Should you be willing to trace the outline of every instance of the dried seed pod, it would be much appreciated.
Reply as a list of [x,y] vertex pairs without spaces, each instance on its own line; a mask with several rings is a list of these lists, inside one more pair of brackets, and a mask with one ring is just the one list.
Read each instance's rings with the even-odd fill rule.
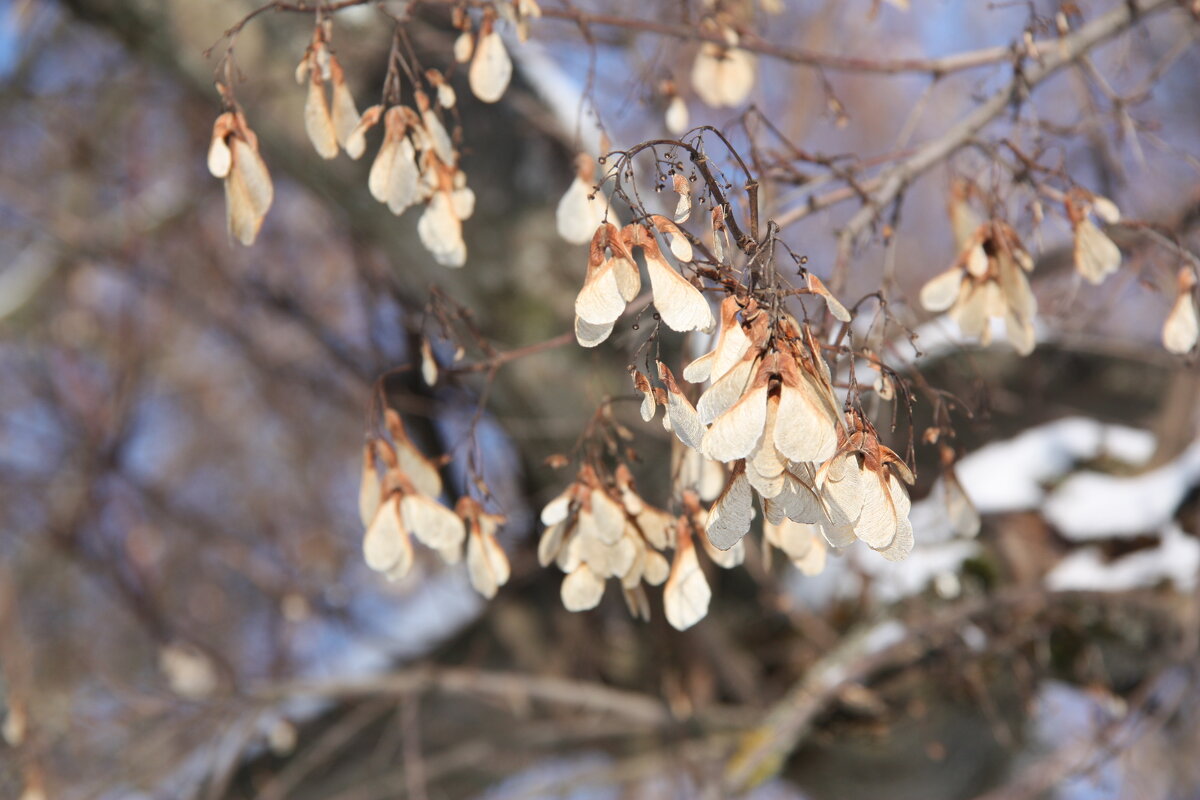
[[493,20],[485,16],[474,51],[469,70],[469,83],[472,91],[479,100],[486,103],[494,103],[501,99],[508,86],[512,76],[512,63],[499,32],[494,30]]

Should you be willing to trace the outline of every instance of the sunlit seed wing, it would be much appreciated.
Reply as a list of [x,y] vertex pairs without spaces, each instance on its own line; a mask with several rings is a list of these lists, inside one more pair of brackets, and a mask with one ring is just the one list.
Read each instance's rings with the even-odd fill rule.
[[506,555],[493,536],[477,532],[470,536],[467,545],[467,559],[468,574],[472,584],[481,595],[488,598],[494,597],[499,587],[505,584],[510,576],[510,566]]
[[645,558],[645,563],[643,567],[643,578],[647,584],[657,586],[666,581],[670,572],[670,564],[662,554],[653,550],[647,550]]
[[360,116],[351,93],[344,79],[338,80],[336,75],[333,84],[331,117],[337,143],[345,148],[360,122]]
[[381,501],[381,487],[379,477],[374,466],[373,449],[369,443],[364,448],[360,480],[360,486],[358,500],[360,518],[365,530],[376,517]]
[[748,531],[753,514],[752,491],[746,476],[744,464],[735,467],[723,492],[714,503],[709,512],[706,523],[707,540],[716,548],[723,551],[728,550],[740,541]]
[[555,562],[563,543],[567,528],[566,520],[562,520],[548,526],[542,533],[539,539],[537,554],[539,563],[542,567],[546,567]]
[[576,176],[560,200],[556,210],[556,225],[559,235],[569,243],[582,244],[590,242],[598,226],[603,222],[605,206],[602,196],[598,194],[595,198],[589,199],[593,188],[581,178]]
[[923,287],[919,297],[921,305],[928,311],[936,313],[949,309],[959,297],[964,275],[963,271],[956,266],[930,279]]
[[900,524],[900,518],[891,493],[887,484],[890,479],[868,469],[862,473],[863,504],[861,513],[854,527],[858,538],[874,549],[881,550],[890,546],[895,538]]
[[644,621],[649,621],[650,617],[650,610],[649,599],[643,586],[640,583],[632,587],[623,586],[623,596],[631,615],[636,619],[640,619]]
[[827,479],[820,488],[820,496],[824,504],[824,508],[833,527],[853,526],[858,520],[862,512],[864,497],[863,483],[874,479],[873,475],[864,474],[858,467],[855,456],[848,454],[836,457],[840,459],[847,459],[850,463],[840,480]]
[[[665,114],[665,123],[668,131],[677,136],[688,129],[690,120],[687,105],[683,98],[677,95],[671,99]],[[676,214],[678,220],[679,213],[678,208]]]
[[667,417],[670,421],[672,430],[683,444],[696,449],[700,448],[704,431],[704,427],[695,409],[680,390],[669,368],[663,362],[658,362],[659,378],[666,384],[667,406]]
[[397,157],[400,141],[389,137],[384,140],[373,162],[368,175],[368,188],[372,196],[381,203],[387,203],[389,199],[389,185],[394,164]]
[[808,377],[799,374],[797,370],[785,370],[781,387],[777,419],[774,428],[774,442],[780,453],[790,460],[797,462],[822,462],[833,455],[837,447],[836,418],[832,418],[819,392]]
[[711,597],[711,591],[699,564],[690,536],[680,536],[678,548],[664,590],[663,598],[665,615],[669,623],[678,630],[686,630],[702,619],[707,613]]
[[326,98],[324,87],[317,72],[313,71],[310,76],[309,86],[304,111],[305,126],[306,132],[317,153],[323,158],[330,159],[336,157],[338,150],[337,136]]
[[725,463],[747,457],[754,449],[762,437],[766,419],[768,387],[764,375],[746,393],[735,405],[720,416],[705,434],[702,443],[702,450],[708,457]]
[[1194,348],[1200,335],[1200,322],[1197,318],[1197,308],[1190,289],[1186,292],[1179,294],[1174,303],[1171,311],[1165,321],[1162,331],[1162,342],[1169,352],[1185,356]]
[[590,348],[598,345],[607,339],[614,328],[614,322],[598,325],[590,323],[576,315],[574,327],[577,341],[581,346]]
[[955,319],[964,335],[973,338],[981,338],[988,327],[988,320],[986,314],[986,294],[982,286],[972,284],[965,288],[959,300],[950,311],[951,317]]
[[697,330],[710,331],[715,322],[707,301],[701,292],[671,267],[656,249],[645,248],[647,269],[649,275],[655,306],[667,326],[678,332]]
[[411,542],[401,523],[398,498],[392,497],[381,505],[374,519],[365,534],[363,542],[363,553],[366,564],[374,571],[407,573],[412,563],[413,558]]
[[234,137],[231,144],[232,166],[225,180],[225,189],[227,205],[227,220],[230,234],[244,245],[249,246],[255,241],[266,213],[273,199],[273,186],[265,165],[257,151],[240,138]]
[[810,272],[808,276],[808,286],[810,290],[822,297],[834,318],[842,322],[850,322],[851,318],[849,311],[844,306],[825,286],[818,276]]
[[626,302],[620,289],[612,260],[607,260],[596,269],[590,269],[584,284],[575,301],[575,313],[582,319],[594,325],[610,324],[616,321],[625,310]]
[[[625,524],[625,513],[621,504],[612,498],[604,491],[600,489],[593,489],[590,496],[591,515],[595,521],[596,527],[595,533],[596,537],[607,544],[614,544],[621,538]],[[581,521],[581,532],[583,526]]]
[[465,530],[462,520],[449,509],[429,497],[417,494],[411,494],[403,497],[400,503],[400,513],[406,529],[423,544],[435,550],[460,546],[465,538]]
[[472,91],[479,100],[486,103],[494,103],[501,99],[511,80],[513,65],[502,39],[497,32],[493,31],[480,37],[476,46],[469,71],[469,83]]
[[225,178],[228,174],[232,165],[232,155],[225,138],[214,135],[211,141],[207,157],[207,165],[210,172],[214,177]]
[[737,402],[745,392],[754,375],[759,363],[757,359],[744,359],[714,382],[699,398],[696,409],[703,424],[710,424]]
[[418,222],[418,233],[423,245],[428,249],[438,263],[444,266],[457,268],[465,265],[466,247],[462,237],[461,223],[452,211],[450,198],[446,192],[437,192],[430,201]]
[[573,612],[586,610],[596,607],[602,598],[604,589],[604,580],[593,573],[586,564],[581,563],[563,579],[560,590],[560,594],[564,607],[569,611]]
[[675,524],[675,518],[666,512],[646,505],[636,517],[637,526],[648,543],[653,547],[663,549],[669,546],[671,533]]
[[1120,268],[1121,254],[1118,246],[1086,217],[1076,226],[1074,244],[1074,258],[1077,271],[1092,284],[1100,284],[1108,275]]

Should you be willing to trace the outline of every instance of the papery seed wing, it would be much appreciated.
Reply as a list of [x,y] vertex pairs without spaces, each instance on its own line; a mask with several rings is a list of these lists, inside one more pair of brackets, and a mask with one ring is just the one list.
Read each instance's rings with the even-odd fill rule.
[[818,575],[825,570],[828,549],[825,540],[818,535],[814,540],[812,546],[803,557],[792,559],[792,564],[803,574],[810,576]]
[[433,353],[431,342],[427,339],[422,339],[420,348],[421,362],[421,370],[422,378],[427,386],[432,387],[436,385],[439,373],[438,365]]
[[377,201],[384,203],[388,202],[389,194],[388,186],[400,143],[398,139],[385,138],[373,162],[368,175],[368,187],[371,194]]
[[768,522],[764,526],[764,536],[772,544],[784,552],[790,560],[803,559],[811,551],[818,536],[816,525],[795,522],[789,519],[785,519],[776,526]]
[[899,517],[896,533],[890,545],[877,551],[885,558],[891,561],[900,561],[906,559],[914,545],[914,538],[912,525],[907,517]]
[[865,469],[862,474],[863,504],[862,511],[854,527],[856,536],[874,549],[881,550],[888,548],[896,537],[900,524],[900,517],[888,484],[893,479]]
[[540,513],[540,521],[545,525],[549,526],[566,519],[569,514],[573,491],[569,487],[545,505]]
[[955,319],[964,335],[971,338],[982,338],[989,325],[986,313],[986,293],[982,286],[972,284],[965,288],[958,302],[950,311],[951,317]]
[[578,526],[576,525],[567,529],[562,545],[555,556],[555,563],[558,568],[565,573],[571,573],[582,563],[581,546],[582,537],[578,534]]
[[563,544],[567,529],[567,522],[563,520],[546,527],[539,538],[537,554],[540,566],[546,567],[555,562]]
[[685,630],[701,620],[707,613],[711,597],[711,591],[699,564],[690,536],[681,536],[664,592],[664,609],[667,620],[676,630]]
[[467,537],[466,560],[469,579],[473,587],[483,596],[490,599],[496,595],[499,586],[506,582],[509,574],[509,564],[506,556],[492,537],[486,537],[476,532]]
[[662,362],[658,362],[659,378],[666,384],[667,406],[667,417],[670,421],[671,428],[681,442],[690,447],[699,449],[704,435],[704,427],[695,409],[679,389],[670,370]]
[[956,535],[967,538],[972,538],[978,535],[981,528],[981,519],[977,510],[951,469],[944,474],[943,484],[944,496],[948,518]]
[[822,522],[827,518],[820,499],[811,486],[801,479],[793,472],[786,472],[784,476],[784,488],[776,497],[770,499],[772,521],[779,523],[785,518],[801,523],[815,523]]
[[475,38],[473,33],[469,31],[463,31],[456,39],[454,43],[453,50],[454,59],[459,63],[465,63],[471,60],[474,52],[475,44]]
[[637,526],[648,543],[653,547],[659,549],[665,549],[671,545],[671,534],[676,523],[675,517],[662,510],[647,506],[636,516]]
[[631,615],[636,619],[640,619],[646,621],[650,621],[650,611],[649,600],[645,590],[640,584],[631,587],[623,586],[623,596]]
[[683,378],[692,383],[701,383],[707,380],[711,373],[711,368],[715,361],[716,351],[711,351],[691,361],[684,369],[682,373]]
[[1178,295],[1169,314],[1166,319],[1162,331],[1162,343],[1169,352],[1180,355],[1186,355],[1194,348],[1200,335],[1200,321],[1197,317],[1196,306],[1191,289]]
[[418,233],[423,245],[429,250],[440,265],[456,268],[465,265],[466,247],[462,237],[461,221],[453,214],[450,198],[446,192],[437,192],[430,201],[418,222]]
[[721,105],[729,107],[741,105],[749,96],[755,82],[756,64],[756,57],[747,51],[737,48],[732,48],[726,52],[719,78],[722,101]]
[[643,578],[647,584],[657,586],[666,581],[670,572],[670,564],[662,554],[656,551],[648,550],[645,557],[646,561],[643,570]]
[[577,341],[581,346],[589,348],[597,346],[608,338],[612,331],[615,323],[611,322],[598,325],[590,323],[576,315],[574,327]]
[[383,502],[365,535],[363,542],[363,552],[365,561],[370,569],[381,572],[393,572],[398,571],[401,575],[406,573],[411,566],[413,558],[411,542],[402,525],[399,509],[399,499],[394,496]]
[[1121,255],[1119,247],[1086,217],[1076,226],[1074,244],[1075,265],[1078,272],[1092,284],[1098,284],[1120,267]]
[[442,163],[448,166],[452,165],[456,162],[452,141],[449,135],[437,114],[431,107],[421,113],[421,119],[435,154]]
[[650,220],[654,226],[666,239],[670,250],[676,259],[682,263],[692,262],[694,255],[692,245],[677,225],[672,221],[661,215],[651,215]]
[[[625,522],[625,515],[621,504],[612,498],[604,491],[600,489],[593,489],[590,495],[591,516],[595,523],[595,528],[591,535],[608,544],[615,544],[620,538],[624,530]],[[581,513],[580,531],[583,532],[582,514]]]
[[791,373],[785,373],[781,387],[777,421],[774,427],[774,442],[777,449],[789,460],[799,462],[821,462],[832,456],[837,447],[836,419],[831,419],[826,405],[812,381],[796,373],[794,383],[790,382]]
[[775,497],[783,488],[783,474],[787,467],[787,462],[774,443],[774,431],[777,423],[779,400],[778,396],[769,396],[763,437],[747,460],[747,477],[753,487],[765,497]]
[[393,159],[390,163],[390,169],[386,175],[383,201],[392,213],[398,215],[417,202],[420,194],[419,180],[420,174],[416,162],[416,151],[411,141],[406,136],[395,146]]
[[469,83],[472,91],[479,100],[486,103],[494,103],[501,99],[511,79],[513,67],[512,62],[501,37],[497,32],[493,31],[480,37],[476,47],[469,71]]
[[310,76],[309,86],[304,111],[305,126],[306,132],[317,153],[323,158],[330,159],[336,157],[338,150],[337,136],[326,98],[324,87],[315,71]]
[[556,211],[556,225],[559,235],[569,243],[584,244],[591,241],[597,228],[604,220],[606,206],[603,197],[599,193],[593,198],[588,199],[593,190],[591,186],[581,178],[576,176],[558,204]]
[[431,498],[436,498],[441,494],[442,484],[438,468],[431,460],[427,458],[406,438],[395,437],[396,441],[396,448],[397,466],[407,477],[417,491]]
[[850,322],[851,318],[849,311],[844,306],[825,286],[818,276],[810,272],[807,277],[810,290],[822,297],[834,318],[842,322]]
[[423,544],[436,550],[460,547],[465,537],[465,529],[461,518],[435,500],[421,494],[411,494],[403,497],[400,503],[400,513],[406,529]]
[[[692,203],[690,181],[682,174],[676,174],[673,178],[673,189],[679,196],[674,214],[674,222],[681,224],[687,220],[691,213]],[[680,260],[690,261],[691,257]]]
[[372,446],[368,444],[364,446],[358,500],[360,519],[365,529],[370,526],[376,515],[381,502],[381,486],[378,474],[375,467]]
[[862,512],[864,497],[863,483],[874,480],[874,476],[865,474],[859,469],[856,457],[852,454],[837,455],[836,459],[846,459],[849,463],[841,480],[834,480],[827,478],[820,488],[820,496],[832,526],[838,527],[855,525]]
[[680,96],[676,95],[671,99],[665,114],[665,123],[668,131],[675,135],[679,135],[687,130],[689,126],[689,114],[686,102]]
[[[469,188],[464,186],[454,190],[450,195],[451,201],[451,206],[454,214],[460,221],[468,219],[472,216],[475,205],[475,193]],[[459,175],[464,174],[460,172]]]
[[712,562],[723,569],[732,569],[744,563],[746,550],[744,538],[739,540],[727,550],[721,550],[712,545],[705,537],[699,541]]
[[383,106],[375,105],[367,108],[360,117],[358,122],[346,137],[343,147],[349,157],[356,160],[362,156],[366,148],[366,133],[380,121],[383,111]]
[[590,268],[584,284],[575,301],[575,313],[582,319],[594,325],[602,325],[614,323],[625,310],[626,301],[621,292],[613,266],[613,260],[607,260],[594,270]]
[[273,200],[273,186],[265,164],[256,150],[243,140],[234,136],[231,141],[232,166],[225,180],[228,228],[233,237],[246,246],[253,244],[261,227],[264,218]]
[[702,450],[709,458],[726,463],[747,457],[754,449],[762,437],[766,419],[768,389],[764,374],[736,404],[717,419],[705,434],[702,443]]
[[603,542],[591,536],[580,536],[580,555],[591,571],[601,578],[621,577],[632,567],[637,555],[636,548],[628,537],[618,535],[617,541],[609,543]]
[[697,404],[697,411],[702,424],[710,424],[737,402],[748,388],[758,368],[759,359],[743,359],[714,382],[701,396]]
[[944,311],[950,308],[958,298],[961,290],[964,275],[963,270],[957,267],[952,268],[936,276],[925,284],[920,293],[920,303],[928,311],[936,313]]
[[753,514],[751,487],[746,477],[744,464],[739,464],[734,469],[725,488],[715,502],[709,512],[706,523],[706,532],[708,540],[713,546],[722,551],[728,550],[740,541],[748,531]]
[[592,609],[598,605],[603,595],[604,587],[604,580],[591,571],[586,564],[581,563],[563,580],[560,590],[561,599],[565,608],[569,611],[575,612]]
[[338,79],[341,71],[339,66],[333,84],[331,117],[337,143],[345,148],[360,121],[360,116],[351,93],[343,77]]
[[655,306],[667,326],[678,332],[695,330],[706,331],[711,330],[715,323],[709,304],[700,291],[670,266],[655,246],[644,248]]

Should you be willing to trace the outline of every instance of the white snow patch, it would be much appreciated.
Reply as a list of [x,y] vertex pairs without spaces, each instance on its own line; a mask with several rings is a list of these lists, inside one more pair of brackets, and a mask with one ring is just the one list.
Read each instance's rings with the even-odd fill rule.
[[1055,591],[1094,591],[1119,592],[1137,588],[1152,587],[1169,580],[1181,591],[1191,590],[1196,584],[1197,570],[1200,565],[1200,542],[1171,523],[1164,529],[1161,543],[1157,547],[1140,550],[1110,562],[1104,561],[1098,547],[1088,547],[1070,554],[1051,570],[1045,578],[1047,587]]
[[1060,420],[1030,429],[1010,440],[990,444],[964,457],[956,466],[956,472],[965,490],[981,514],[1038,508],[1046,496],[1041,485],[1063,476],[1077,461],[1094,459],[1105,454],[1133,464],[1144,463],[1153,453],[1156,438],[1148,431],[1103,423],[1090,418],[1074,417]]
[[1137,476],[1119,476],[1096,473],[1081,473],[1068,477],[1044,504],[1044,516],[1068,538],[1078,541],[1141,533],[1160,529],[1169,522],[1188,492],[1200,479],[1200,443],[1193,443],[1180,457],[1157,469]]

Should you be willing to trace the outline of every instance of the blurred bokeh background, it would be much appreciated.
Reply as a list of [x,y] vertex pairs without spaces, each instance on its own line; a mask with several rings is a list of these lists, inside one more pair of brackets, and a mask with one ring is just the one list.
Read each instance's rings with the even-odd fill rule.
[[[508,523],[501,536],[515,576],[490,604],[472,592],[462,568],[424,560],[407,580],[391,585],[362,565],[356,500],[361,448],[377,376],[410,360],[425,335],[453,354],[442,321],[468,322],[500,351],[536,344],[568,332],[587,254],[556,236],[553,214],[580,150],[596,153],[599,121],[614,148],[665,135],[661,81],[674,79],[698,123],[720,124],[761,173],[766,214],[792,220],[782,235],[819,275],[831,272],[837,233],[858,208],[854,193],[822,213],[798,214],[805,204],[940,135],[1013,76],[1007,61],[945,75],[827,70],[762,56],[753,101],[787,141],[741,110],[706,110],[686,85],[696,43],[626,28],[543,19],[514,51],[516,79],[500,104],[477,103],[457,72],[464,169],[477,195],[464,270],[439,268],[416,238],[416,212],[396,218],[365,191],[369,159],[322,162],[305,137],[294,71],[313,28],[310,13],[263,13],[237,37],[238,93],[275,180],[276,200],[256,245],[244,249],[226,236],[222,187],[205,169],[223,32],[257,6],[244,0],[9,0],[0,6],[0,689],[6,721],[0,752],[0,796],[37,800],[188,798],[332,799],[722,797],[721,774],[740,735],[790,708],[797,727],[790,756],[751,795],[757,798],[959,797],[1200,798],[1196,641],[1200,450],[1196,442],[1196,363],[1163,352],[1158,336],[1200,217],[1200,55],[1187,2],[1160,9],[1037,88],[1030,105],[1046,138],[1041,162],[1116,202],[1131,224],[1110,232],[1126,254],[1120,273],[1093,289],[1070,270],[1070,226],[1054,211],[1026,243],[1038,261],[1039,349],[1023,360],[1006,347],[963,347],[949,322],[927,319],[915,295],[956,257],[945,209],[951,173],[987,183],[1031,123],[1004,115],[909,189],[889,231],[854,251],[845,299],[883,288],[896,318],[922,333],[916,348],[897,326],[876,345],[910,375],[955,397],[957,475],[983,518],[974,539],[951,530],[936,448],[917,447],[913,557],[896,565],[853,550],[810,577],[751,548],[745,567],[715,574],[710,618],[683,634],[662,621],[634,622],[613,592],[590,613],[569,615],[558,600],[559,572],[536,566],[537,510],[571,479],[544,460],[570,449],[602,397],[631,393],[625,367],[646,334],[626,324],[600,349],[550,348],[502,366],[470,436],[485,384],[480,372],[451,375],[431,389],[413,371],[391,376],[384,389],[427,454],[445,454],[448,493],[466,491],[465,459],[473,452]],[[762,40],[803,51],[890,58],[931,58],[1053,36],[1058,12],[1080,25],[1124,3],[887,3],[856,1],[745,4]],[[334,43],[362,107],[381,91],[392,20],[369,3],[336,15]],[[446,3],[390,3],[425,62],[448,67],[454,36]],[[631,403],[620,417],[637,434],[643,492],[666,504],[669,434],[639,421]],[[616,17],[690,25],[703,4],[624,2],[561,5]],[[910,423],[889,404],[874,403],[881,432],[895,417],[897,449],[904,453]],[[918,402],[912,429],[919,440],[931,410]],[[1022,221],[1032,213],[1016,194],[1003,200]]]

